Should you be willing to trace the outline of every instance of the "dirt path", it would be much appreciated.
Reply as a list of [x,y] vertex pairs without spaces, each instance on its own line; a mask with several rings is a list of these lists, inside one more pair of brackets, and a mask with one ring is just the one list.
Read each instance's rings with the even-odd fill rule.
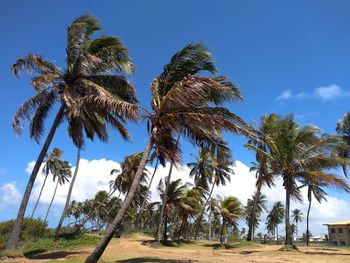
[[[221,250],[216,250],[211,247],[212,243],[204,242],[199,242],[195,244],[190,244],[179,247],[153,247],[150,237],[139,235],[128,238],[114,239],[108,247],[102,257],[103,262],[135,262],[165,262],[189,263],[196,262],[235,262],[244,263],[248,262],[269,263],[285,262],[300,263],[308,262],[309,263],[317,263],[350,262],[350,250],[345,248],[323,247],[300,247],[300,252],[278,252],[279,246],[273,245],[258,245]],[[82,248],[65,251],[58,251],[45,253],[38,256],[34,259],[18,259],[10,261],[18,263],[47,262],[54,259],[61,261],[74,262],[83,262],[85,257],[94,249],[89,247],[87,248]]]

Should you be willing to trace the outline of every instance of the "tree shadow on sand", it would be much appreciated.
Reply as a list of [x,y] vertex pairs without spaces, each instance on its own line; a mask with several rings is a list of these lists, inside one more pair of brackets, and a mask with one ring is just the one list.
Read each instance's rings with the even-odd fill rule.
[[178,260],[164,259],[149,257],[137,257],[139,258],[134,258],[122,260],[115,261],[115,263],[192,263],[197,262],[199,261],[189,260]]
[[36,250],[34,250],[29,253],[26,253],[25,256],[26,258],[31,259],[59,259],[64,258],[69,255],[83,254],[87,252],[77,251],[59,251],[44,253],[40,253],[44,251]]

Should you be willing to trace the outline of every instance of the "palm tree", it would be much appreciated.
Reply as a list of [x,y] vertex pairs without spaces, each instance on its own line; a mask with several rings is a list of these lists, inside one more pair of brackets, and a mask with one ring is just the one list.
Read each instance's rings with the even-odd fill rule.
[[205,189],[208,189],[208,185],[211,184],[211,189],[203,207],[201,212],[196,221],[195,230],[195,240],[198,236],[198,232],[199,223],[202,219],[206,207],[212,195],[215,186],[226,185],[226,181],[230,182],[230,175],[235,173],[232,168],[231,168],[233,164],[231,151],[226,145],[226,143],[222,141],[220,144],[216,145],[213,144],[209,146],[209,148],[205,150],[208,157],[201,157],[202,161],[200,159],[196,167],[194,162],[187,165],[194,166],[192,170],[195,177],[195,183]]
[[[337,148],[337,152],[340,157],[349,159],[350,157],[350,112],[347,112],[342,120],[339,120],[337,123],[336,130],[337,134],[342,138],[340,147]],[[345,176],[348,177],[347,170],[347,168],[348,164],[344,164],[342,167]]]
[[40,191],[38,198],[36,202],[32,213],[31,218],[33,218],[35,212],[40,199],[42,194],[43,189],[45,185],[46,181],[51,169],[56,169],[53,167],[57,167],[58,166],[59,158],[61,158],[63,154],[62,150],[61,150],[58,148],[54,148],[51,152],[48,157],[45,161],[45,164],[42,170],[42,172],[45,176],[45,178],[41,188]]
[[48,168],[47,168],[53,175],[53,181],[55,182],[56,178],[57,180],[57,181],[53,195],[50,203],[46,213],[44,221],[46,221],[51,207],[56,194],[57,189],[58,185],[62,185],[61,186],[67,182],[69,182],[69,178],[72,176],[71,171],[71,167],[67,161],[58,160],[58,162],[52,166]]
[[188,218],[193,218],[200,212],[202,205],[202,194],[200,189],[198,188],[193,188],[189,189],[186,189],[186,190],[183,197],[182,198],[178,208],[180,217],[182,218],[182,221],[180,227],[178,231],[178,238],[179,240],[181,236],[184,233],[186,226],[188,222]]
[[[28,182],[10,238],[6,245],[6,249],[14,249],[18,246],[20,230],[33,185],[58,125],[66,118],[68,122],[68,132],[74,143],[78,148],[78,158],[84,143],[83,130],[92,141],[95,135],[103,141],[108,141],[107,124],[118,130],[124,138],[128,138],[128,134],[123,124],[126,120],[138,118],[138,108],[136,104],[136,93],[125,77],[108,74],[114,71],[129,73],[133,72],[133,66],[128,55],[127,50],[116,37],[104,36],[93,39],[90,38],[94,32],[101,29],[97,19],[89,15],[85,15],[77,18],[68,28],[67,45],[66,51],[67,55],[67,69],[63,71],[51,62],[36,54],[31,54],[21,58],[12,66],[13,73],[18,77],[20,71],[25,70],[39,74],[32,79],[32,83],[37,93],[20,107],[13,120],[14,131],[19,135],[23,129],[22,122],[30,121],[30,137],[38,142],[44,133],[44,122],[55,103],[59,104],[59,109],[38,157]],[[58,229],[62,223],[69,204],[71,189],[70,189],[64,211]],[[71,188],[73,187],[75,176],[72,177]]]
[[285,212],[285,208],[283,204],[279,201],[275,203],[274,204],[271,210],[267,216],[267,229],[271,231],[273,229],[277,229],[275,230],[277,231],[273,230],[273,234],[276,234],[276,240],[278,243],[278,224],[282,223],[282,221],[284,217]]
[[247,145],[251,144],[255,145],[257,149],[256,154],[256,163],[255,161],[249,171],[256,171],[256,188],[255,199],[253,199],[252,214],[251,219],[248,224],[247,242],[254,239],[254,227],[256,223],[254,215],[256,212],[258,204],[257,203],[260,197],[261,193],[261,189],[263,185],[267,185],[270,189],[274,184],[273,179],[273,174],[269,166],[268,160],[265,155],[259,151],[267,151],[268,147],[265,142],[265,138],[271,134],[274,130],[277,115],[273,114],[267,115],[269,116],[264,115],[261,119],[260,124],[257,124],[256,132],[256,136],[260,140],[249,140]]
[[212,236],[212,215],[218,214],[218,200],[215,198],[211,198],[209,201],[207,209],[208,215],[208,221],[209,227],[208,225],[209,230],[208,235],[208,240],[209,242]]
[[302,222],[303,218],[303,214],[300,209],[294,209],[293,211],[292,209],[292,213],[291,217],[293,218],[293,222],[295,222],[296,223],[295,228],[296,238],[298,238],[298,223],[301,222]]
[[307,247],[309,244],[309,237],[310,239],[309,232],[310,234],[309,227],[309,218],[311,207],[312,200],[312,196],[314,196],[316,200],[320,203],[324,200],[324,201],[328,201],[327,200],[326,198],[327,194],[322,188],[328,186],[328,184],[319,180],[311,179],[313,180],[303,180],[301,185],[300,188],[307,187],[307,196],[309,204],[307,214],[307,222],[306,237],[306,241]]
[[167,191],[167,198],[165,206],[164,215],[164,225],[163,240],[166,244],[168,235],[167,236],[168,226],[168,217],[172,210],[173,211],[176,207],[181,207],[182,203],[182,199],[184,196],[187,189],[187,185],[183,185],[181,179],[177,179],[179,180],[171,181],[167,189],[166,188],[162,180],[160,180],[158,187],[157,187],[160,193],[160,196],[162,200],[164,193],[165,195],[165,191]]
[[222,247],[224,241],[223,236],[225,227],[228,222],[232,225],[236,225],[237,223],[238,218],[242,215],[242,210],[241,205],[239,201],[236,197],[231,196],[227,197],[226,197],[222,200],[220,200],[220,205],[219,212],[221,216],[222,222],[221,226],[220,239],[220,243]]
[[100,258],[131,203],[139,184],[143,170],[150,153],[153,147],[159,154],[160,161],[168,160],[172,163],[181,163],[180,145],[175,138],[181,134],[195,145],[212,142],[217,143],[221,140],[220,133],[224,130],[238,134],[251,135],[250,131],[245,122],[225,108],[215,106],[227,101],[231,101],[240,97],[238,89],[223,77],[205,77],[193,76],[203,70],[215,73],[215,68],[211,59],[211,55],[206,48],[198,44],[190,44],[175,54],[168,65],[166,65],[162,74],[152,81],[152,112],[148,114],[150,136],[137,172],[128,195],[124,201],[109,230],[96,248],[85,262],[95,262]]
[[260,193],[260,194],[256,191],[252,197],[252,199],[248,199],[247,201],[247,205],[245,209],[246,215],[246,222],[248,226],[252,226],[252,235],[254,238],[254,230],[259,226],[260,220],[260,216],[263,212],[267,211],[267,202],[266,197],[265,195]]
[[336,137],[321,137],[319,128],[310,125],[302,126],[298,125],[294,120],[293,116],[288,116],[284,118],[278,116],[274,130],[265,140],[268,149],[265,151],[253,145],[248,145],[247,147],[261,153],[267,158],[272,171],[275,176],[281,176],[283,180],[283,184],[286,194],[285,222],[286,236],[285,245],[292,245],[292,237],[290,231],[290,199],[293,198],[301,202],[301,197],[300,190],[297,186],[297,182],[305,178],[318,178],[324,181],[329,182],[342,188],[349,190],[347,183],[336,175],[329,172],[322,172],[323,169],[327,170],[341,166],[347,163],[346,159],[332,156],[334,149],[340,144]]

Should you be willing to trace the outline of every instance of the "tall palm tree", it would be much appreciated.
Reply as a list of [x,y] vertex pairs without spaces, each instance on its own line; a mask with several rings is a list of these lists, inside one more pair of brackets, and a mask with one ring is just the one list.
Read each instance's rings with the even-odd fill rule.
[[309,218],[311,207],[312,200],[312,196],[314,196],[316,200],[320,203],[323,201],[327,201],[326,197],[327,193],[321,188],[328,186],[328,183],[318,180],[313,179],[311,180],[307,180],[307,179],[302,181],[302,186],[301,184],[300,188],[307,187],[307,196],[309,204],[307,214],[307,222],[306,237],[306,241],[307,247],[309,244],[309,237],[310,239],[309,232],[310,234],[309,227]]
[[334,149],[340,144],[336,137],[321,137],[319,128],[310,125],[302,126],[298,125],[291,115],[284,118],[279,116],[275,125],[275,130],[265,139],[269,150],[263,150],[253,145],[248,145],[247,147],[261,153],[267,158],[274,175],[282,177],[286,195],[285,224],[286,236],[285,245],[292,245],[292,238],[290,230],[290,199],[293,198],[301,202],[301,197],[300,190],[297,186],[297,182],[305,178],[316,178],[334,184],[349,191],[349,187],[346,182],[335,174],[322,171],[338,167],[347,163],[346,159],[333,156]]
[[[30,137],[38,142],[44,133],[44,123],[50,111],[57,102],[59,109],[38,157],[28,182],[10,238],[7,243],[6,248],[13,249],[17,247],[19,240],[19,235],[25,212],[35,179],[57,128],[65,118],[68,122],[68,133],[79,150],[84,146],[83,130],[92,141],[96,136],[103,141],[108,140],[107,129],[107,124],[118,130],[124,138],[128,138],[128,134],[123,124],[126,120],[138,118],[138,108],[136,104],[136,93],[125,77],[112,74],[113,71],[129,73],[133,72],[133,66],[128,55],[127,50],[117,37],[104,36],[92,39],[92,34],[101,28],[95,16],[85,15],[77,18],[68,28],[66,53],[67,57],[67,67],[65,71],[39,55],[31,54],[18,59],[12,67],[13,73],[18,77],[21,70],[26,70],[30,73],[34,70],[38,75],[32,78],[32,83],[37,93],[20,107],[13,120],[14,131],[19,135],[23,129],[22,121],[30,121]],[[64,211],[59,226],[62,224],[69,202],[71,191],[70,189]],[[71,189],[73,187],[75,176],[73,176]]]
[[275,203],[274,204],[271,210],[267,216],[267,228],[271,230],[273,227],[273,233],[276,234],[276,240],[278,243],[278,225],[282,222],[285,215],[285,208],[283,204],[279,201]]
[[69,178],[72,176],[71,172],[71,168],[70,164],[66,161],[59,160],[56,164],[51,167],[47,168],[53,175],[53,181],[55,182],[56,178],[57,180],[57,181],[53,195],[50,203],[46,213],[44,221],[46,221],[51,207],[55,197],[58,186],[59,185],[63,185],[67,182],[69,182]]
[[303,218],[303,214],[300,209],[294,209],[293,211],[292,209],[292,214],[291,216],[293,220],[293,222],[295,222],[296,223],[295,228],[296,238],[298,238],[298,223],[301,222],[302,222]]
[[193,76],[201,71],[216,72],[211,56],[206,48],[199,44],[190,44],[179,51],[173,56],[169,64],[164,67],[163,73],[152,81],[152,112],[148,113],[148,119],[150,136],[138,169],[130,190],[109,230],[91,255],[87,258],[86,262],[96,262],[101,256],[130,205],[138,186],[144,168],[152,148],[156,149],[162,164],[166,159],[172,163],[181,163],[180,145],[175,138],[181,134],[192,143],[199,146],[204,143],[219,142],[221,139],[220,134],[223,130],[239,134],[249,135],[251,134],[245,122],[225,108],[215,106],[227,101],[232,101],[240,97],[239,90],[224,77],[205,77]]
[[45,176],[44,181],[40,190],[40,192],[38,198],[36,202],[32,213],[31,218],[33,217],[40,199],[42,194],[42,192],[46,183],[46,181],[50,172],[53,173],[49,170],[53,169],[57,169],[53,167],[58,167],[59,164],[58,163],[60,158],[62,157],[63,153],[59,148],[54,148],[49,155],[45,161],[44,160],[45,164],[42,170],[42,172]]
[[242,209],[240,202],[236,197],[230,196],[228,197],[223,198],[225,199],[220,200],[220,205],[219,212],[221,216],[222,223],[221,224],[220,239],[220,243],[222,247],[224,241],[223,237],[225,228],[227,223],[229,223],[232,225],[236,225],[238,220],[242,215],[243,210]]
[[256,188],[255,199],[253,199],[253,205],[251,210],[252,214],[251,220],[249,221],[248,226],[247,241],[253,240],[254,236],[254,227],[256,223],[254,215],[258,209],[257,204],[261,194],[261,189],[264,184],[271,188],[274,184],[273,179],[274,179],[273,174],[269,166],[268,160],[266,156],[259,151],[267,151],[268,147],[265,142],[265,138],[269,136],[274,130],[276,122],[277,115],[273,114],[267,115],[269,116],[264,115],[261,119],[260,123],[255,125],[257,126],[255,130],[256,136],[260,140],[249,140],[247,145],[251,144],[255,145],[257,149],[256,154],[256,163],[255,161],[249,171],[255,171],[256,175]]

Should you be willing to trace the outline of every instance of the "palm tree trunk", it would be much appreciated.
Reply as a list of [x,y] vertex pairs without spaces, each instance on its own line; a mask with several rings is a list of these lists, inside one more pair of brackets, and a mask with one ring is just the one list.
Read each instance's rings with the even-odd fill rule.
[[[141,217],[144,210],[145,202],[146,202],[146,198],[145,197],[142,201],[139,212],[136,219],[135,224],[136,225],[140,224],[139,223],[139,221]],[[151,178],[147,189],[147,193],[148,193],[151,187],[152,183],[153,180],[157,170],[158,169],[159,159],[157,158],[155,166],[154,171]]]
[[211,211],[210,211],[208,220],[209,224],[209,228],[208,239],[209,242],[211,239],[211,231],[212,233],[211,228]]
[[59,181],[58,179],[56,185],[53,196],[51,200],[50,204],[46,213],[44,221],[46,221],[51,207],[56,194],[57,189],[59,182]]
[[307,213],[307,221],[306,236],[306,243],[308,247],[309,245],[309,216],[311,208],[311,201],[312,203],[311,196],[311,191],[309,188],[310,193],[309,198],[309,205]]
[[124,200],[117,214],[102,240],[92,253],[87,258],[85,262],[88,263],[96,263],[99,259],[113,236],[119,225],[122,221],[124,216],[132,201],[137,190],[148,158],[153,145],[153,137],[156,130],[153,130],[151,136],[146,147],[143,155],[139,165],[130,189],[129,193]]
[[62,119],[64,112],[65,106],[62,104],[56,116],[52,126],[47,137],[43,146],[40,152],[34,167],[28,182],[23,196],[17,216],[11,235],[6,245],[6,249],[14,249],[18,246],[20,234],[21,229],[25,213],[30,196],[33,186],[41,165],[43,161],[48,149],[50,145],[56,130]]
[[288,188],[288,186],[286,186],[286,200],[285,217],[285,228],[286,234],[285,245],[292,245],[292,240],[290,228],[290,194]]
[[215,186],[215,182],[214,182],[211,189],[210,193],[204,205],[200,215],[197,220],[197,222],[195,228],[195,235],[194,239],[196,240],[198,236],[199,232],[199,226],[202,218],[205,211],[205,209],[208,203],[211,198],[213,191],[213,190]]
[[220,245],[223,246],[223,235],[225,223],[224,218],[222,224],[222,225],[220,233]]
[[278,223],[276,226],[276,244],[278,244]]
[[159,243],[161,240],[161,230],[163,223],[163,219],[165,207],[167,200],[167,193],[170,182],[170,180],[174,164],[173,161],[170,166],[169,172],[167,177],[166,180],[165,185],[165,189],[162,200],[162,205],[160,213],[159,222],[157,230],[157,239]]
[[164,216],[164,226],[163,239],[164,243],[167,243],[167,239],[168,235],[167,237],[168,220],[167,211],[165,211]]
[[176,239],[180,240],[180,238],[183,234],[185,226],[186,220],[186,218],[187,220],[186,215],[183,215],[182,221],[180,227],[178,235],[178,238]]
[[249,224],[248,228],[247,241],[250,241],[254,239],[254,235],[255,221],[256,216],[255,216],[257,208],[257,204],[260,196],[261,190],[261,185],[259,184],[257,188],[257,189],[254,200],[252,212],[250,216]]
[[73,188],[78,172],[80,161],[80,155],[81,149],[82,148],[78,147],[77,152],[76,165],[75,169],[69,189],[65,205],[59,222],[55,232],[56,239],[59,234],[63,224],[64,218],[65,218],[68,211],[70,201]]
[[45,185],[48,175],[46,175],[42,186],[37,200],[31,216],[32,219],[33,217],[35,212],[40,199],[42,194],[43,189]]

